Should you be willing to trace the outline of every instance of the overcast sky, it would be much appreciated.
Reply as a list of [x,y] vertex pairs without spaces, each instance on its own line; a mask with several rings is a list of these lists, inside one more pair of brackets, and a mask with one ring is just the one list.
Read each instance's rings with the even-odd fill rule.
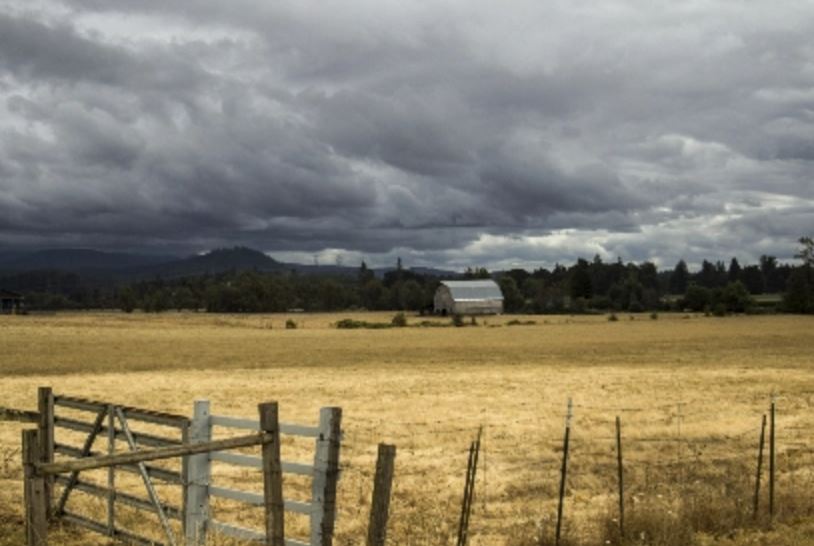
[[682,257],[694,264],[705,258],[753,262],[764,253],[791,260],[798,238],[814,231],[814,3],[799,0],[671,1],[289,0],[0,0],[0,247],[73,247],[183,253],[242,243],[281,259],[299,261],[389,264],[401,255],[406,265],[534,267],[599,255],[606,259],[649,260],[670,268]]

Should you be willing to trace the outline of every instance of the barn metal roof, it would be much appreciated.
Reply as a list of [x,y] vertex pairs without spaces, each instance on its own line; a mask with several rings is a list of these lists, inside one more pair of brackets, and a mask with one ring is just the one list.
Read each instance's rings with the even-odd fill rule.
[[500,288],[493,280],[468,280],[464,281],[442,281],[441,284],[448,287],[452,296],[455,301],[468,301],[497,300],[501,301],[504,299]]

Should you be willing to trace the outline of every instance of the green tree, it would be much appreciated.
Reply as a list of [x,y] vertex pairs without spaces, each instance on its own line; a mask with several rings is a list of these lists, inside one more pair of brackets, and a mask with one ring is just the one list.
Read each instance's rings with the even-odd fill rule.
[[197,310],[198,306],[198,301],[191,289],[187,286],[181,286],[173,292],[172,297],[173,307],[179,311],[184,309],[193,310]]
[[579,259],[576,265],[572,268],[569,285],[569,293],[572,300],[581,299],[588,300],[593,296],[593,287],[588,262],[583,259]]
[[805,314],[814,312],[814,299],[812,295],[811,283],[809,277],[809,272],[803,267],[794,270],[789,278],[787,285],[787,289],[784,295],[784,307],[786,311],[793,313]]
[[137,304],[136,295],[131,287],[128,286],[118,291],[118,305],[120,309],[126,313],[132,313],[135,309]]
[[491,278],[491,275],[487,269],[482,267],[473,269],[469,266],[464,273],[464,278],[469,279],[487,279]]
[[750,293],[754,295],[759,294],[763,294],[765,290],[765,284],[763,274],[759,266],[755,265],[748,265],[741,270],[740,278]]
[[518,312],[522,310],[524,306],[524,299],[523,295],[519,289],[515,280],[512,276],[504,275],[500,278],[499,283],[504,299],[504,310],[509,313]]
[[725,306],[727,311],[731,312],[740,313],[746,312],[753,304],[753,300],[746,287],[742,282],[737,281],[728,284],[724,289],[721,296],[721,301]]
[[727,274],[729,282],[734,282],[739,281],[742,269],[736,257],[733,257],[730,262]]
[[692,282],[688,287],[683,299],[683,306],[697,312],[701,311],[708,307],[712,302],[712,296],[711,292],[708,288],[700,286]]
[[676,265],[671,276],[669,285],[671,294],[684,294],[687,289],[690,276],[686,262],[682,258]]
[[814,239],[811,237],[801,237],[798,241],[802,246],[798,253],[794,256],[802,261],[804,267],[814,267]]
[[401,294],[401,301],[404,309],[417,311],[421,309],[425,306],[424,297],[424,292],[420,284],[415,279],[410,279],[403,283],[400,288]]
[[777,260],[775,256],[762,255],[760,258],[760,267],[763,275],[766,291],[770,293],[777,293],[783,291],[782,280],[778,271]]
[[375,278],[374,272],[369,269],[365,261],[362,261],[359,268],[357,275],[357,280],[360,286],[363,286],[367,283]]
[[380,309],[384,291],[385,291],[383,284],[379,279],[372,278],[363,285],[361,289],[360,297],[362,305],[367,309],[370,310]]
[[802,246],[800,250],[795,256],[803,262],[801,266],[794,269],[787,282],[786,291],[784,295],[784,306],[787,311],[794,313],[814,313],[814,240],[810,237],[800,237],[799,242]]

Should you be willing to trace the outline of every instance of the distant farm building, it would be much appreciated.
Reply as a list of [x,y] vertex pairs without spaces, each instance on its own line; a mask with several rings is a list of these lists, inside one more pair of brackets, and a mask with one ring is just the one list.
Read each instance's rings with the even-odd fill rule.
[[434,296],[434,309],[436,314],[449,315],[459,314],[464,315],[499,314],[503,312],[503,295],[499,286],[493,280],[468,280],[466,281],[442,281]]
[[17,314],[23,312],[24,297],[20,294],[6,290],[0,289],[0,314]]

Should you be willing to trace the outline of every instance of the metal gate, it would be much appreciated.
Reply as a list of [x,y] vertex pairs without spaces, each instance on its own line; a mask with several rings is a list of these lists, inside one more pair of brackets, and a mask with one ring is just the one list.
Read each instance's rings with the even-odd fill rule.
[[[94,481],[78,471],[47,477],[45,494],[50,515],[112,538],[139,545],[168,546],[203,545],[209,533],[219,533],[237,538],[262,541],[265,533],[215,519],[209,505],[210,497],[226,498],[257,506],[263,504],[263,494],[237,490],[210,483],[212,461],[251,468],[261,468],[261,457],[213,451],[178,458],[175,468],[144,462],[106,467],[104,480],[97,474]],[[52,393],[50,388],[42,386],[39,390],[39,436],[42,440],[41,463],[51,463],[56,456],[78,459],[117,454],[139,449],[190,445],[211,441],[214,428],[260,431],[258,420],[210,415],[208,401],[196,402],[192,419],[184,416]],[[306,500],[284,500],[284,510],[309,516],[310,538],[286,539],[287,546],[331,546],[335,523],[342,413],[340,408],[321,408],[319,423],[314,426],[280,423],[279,432],[284,435],[313,438],[315,442],[313,463],[281,462],[281,472],[311,477],[311,496]],[[121,515],[120,505],[158,519],[160,534],[150,537],[128,528]],[[71,501],[78,494],[87,495],[101,503],[90,515],[86,509],[74,510]],[[257,482],[264,483],[259,473]],[[140,529],[145,522],[138,520]]]
[[[51,511],[53,516],[113,538],[122,539],[134,544],[179,546],[184,543],[183,534],[186,464],[187,458],[182,458],[178,470],[145,463],[108,467],[106,485],[81,478],[79,471],[54,477],[48,497],[53,504]],[[50,436],[46,434],[46,456],[52,460],[54,454],[77,459],[124,451],[133,451],[140,447],[164,447],[184,444],[188,439],[190,419],[184,416],[101,402],[65,395],[53,395],[40,389],[41,419],[51,421]],[[161,526],[161,541],[141,535],[121,525],[117,517],[117,504],[155,515]],[[105,503],[104,518],[80,513],[71,508],[69,501],[79,492],[101,499]],[[117,485],[117,472],[139,475],[145,496],[124,492]],[[81,447],[72,443],[62,431],[71,431],[75,439],[80,434],[85,435]],[[173,494],[159,497],[159,488]],[[165,497],[171,496],[178,500],[173,504]],[[70,410],[74,415],[66,417],[64,410]],[[161,435],[156,433],[155,428],[167,431]],[[145,424],[150,428],[149,432],[140,430]],[[93,447],[100,443],[104,452]]]

